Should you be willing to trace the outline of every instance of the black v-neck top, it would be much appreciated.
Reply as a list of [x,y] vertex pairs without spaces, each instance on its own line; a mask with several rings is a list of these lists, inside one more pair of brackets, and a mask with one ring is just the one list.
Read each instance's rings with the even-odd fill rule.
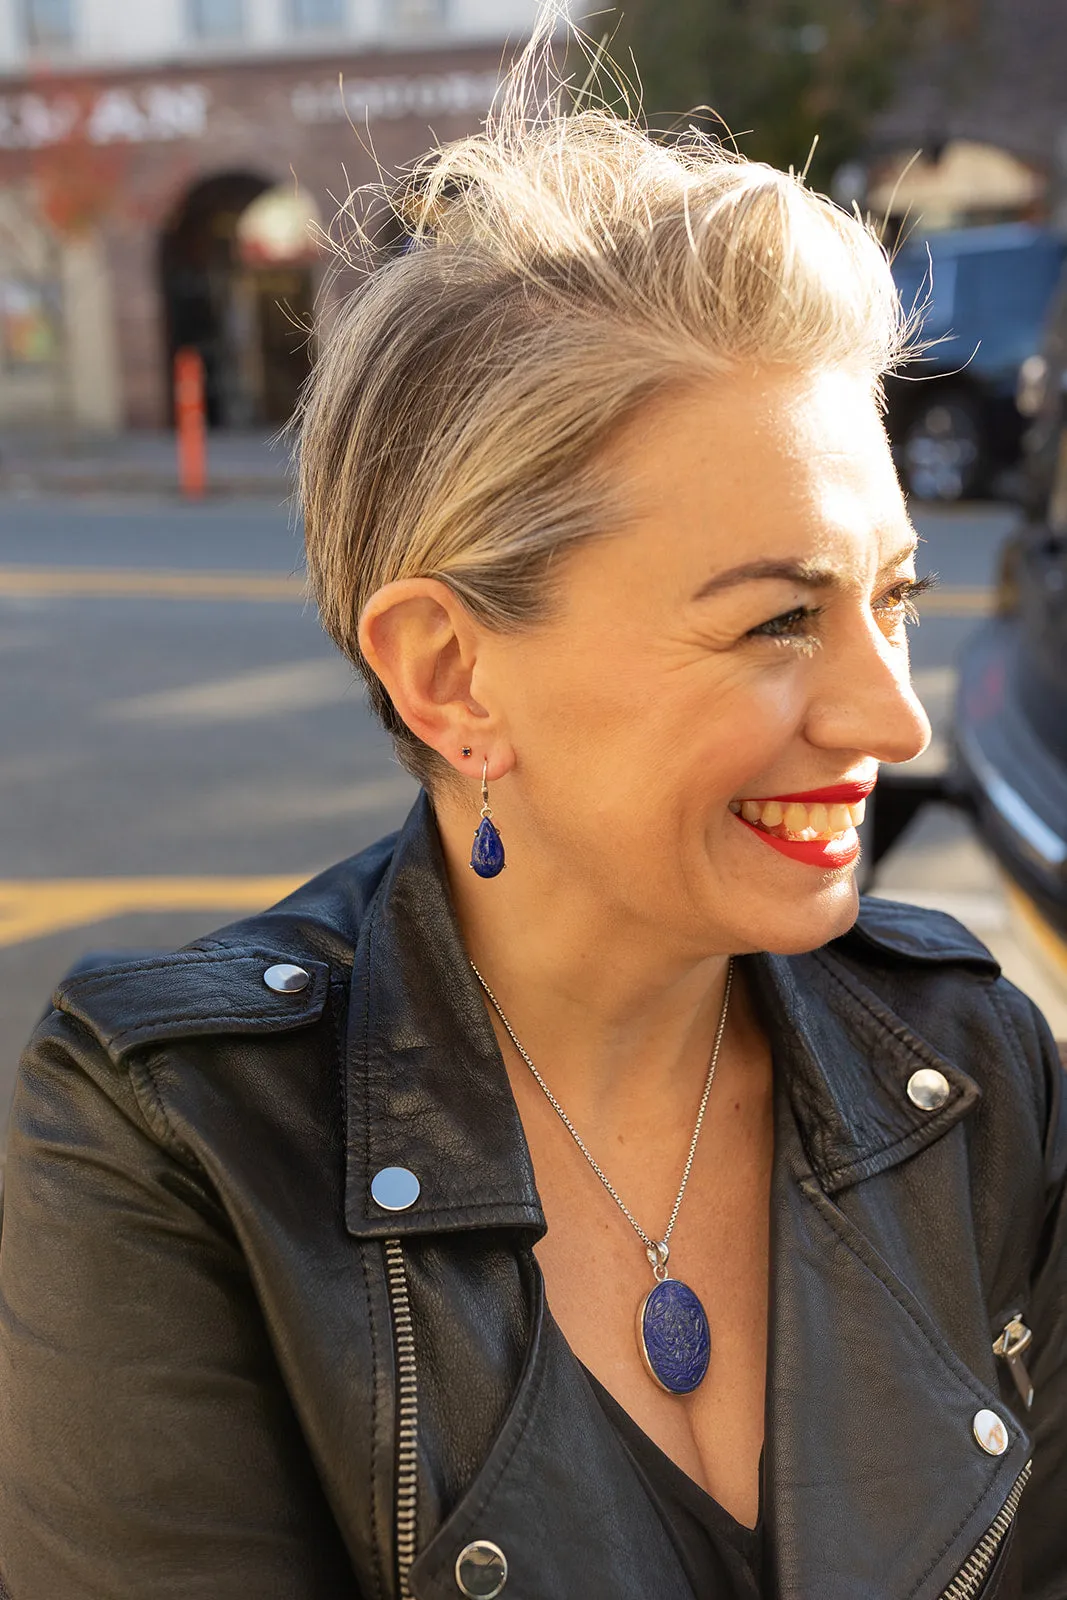
[[663,1452],[604,1387],[585,1369],[595,1394],[607,1418],[623,1444],[678,1553],[693,1590],[700,1600],[762,1600],[763,1536],[762,1467],[759,1517],[755,1529],[744,1527]]

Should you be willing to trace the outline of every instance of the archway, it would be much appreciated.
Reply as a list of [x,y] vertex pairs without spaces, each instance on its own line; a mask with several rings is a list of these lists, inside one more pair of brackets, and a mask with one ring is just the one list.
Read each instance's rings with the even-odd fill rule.
[[214,428],[243,428],[281,423],[290,415],[309,365],[308,333],[314,296],[315,251],[309,228],[315,213],[305,197],[274,187],[262,176],[237,172],[207,178],[191,189],[161,235],[160,265],[169,361],[180,346],[195,346],[204,358],[208,422]]

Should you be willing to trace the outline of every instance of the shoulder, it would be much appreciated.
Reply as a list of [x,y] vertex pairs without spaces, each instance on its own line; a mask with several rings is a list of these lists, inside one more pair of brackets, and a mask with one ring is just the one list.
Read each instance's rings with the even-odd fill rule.
[[273,907],[218,930],[178,950],[113,960],[88,958],[59,984],[52,998],[53,1014],[63,1014],[90,1031],[116,1065],[136,1049],[185,1037],[232,1033],[269,1035],[312,1024],[322,1016],[332,986],[346,985],[364,916],[393,854],[394,834],[313,878]]

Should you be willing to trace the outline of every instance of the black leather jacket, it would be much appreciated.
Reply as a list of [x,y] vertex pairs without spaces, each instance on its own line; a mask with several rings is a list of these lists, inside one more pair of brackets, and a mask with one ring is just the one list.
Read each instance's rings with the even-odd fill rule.
[[[0,1569],[14,1600],[455,1600],[457,1555],[472,1541],[491,1540],[508,1558],[504,1600],[690,1600],[675,1550],[548,1309],[531,1247],[544,1228],[526,1144],[496,1042],[453,922],[433,816],[423,799],[401,833],[326,873],[277,907],[177,953],[78,976],[63,985],[22,1066],[12,1117],[0,1277]],[[765,1486],[771,1593],[780,1600],[1063,1599],[1067,1594],[1067,1120],[1059,1066],[1046,1027],[973,938],[946,917],[870,901],[852,933],[801,958],[744,958],[774,1043],[777,1104]],[[1027,1412],[993,1341],[1016,1312],[1032,1330],[1033,1411]],[[372,1176],[394,1164],[415,1172],[422,1192],[409,1210],[387,1215],[370,1198]],[[906,1086],[924,1066],[943,1072],[952,1092],[937,1110],[915,1105]],[[301,992],[272,992],[262,974],[276,962],[299,963],[311,977]],[[972,1422],[986,1408],[1007,1425],[1003,1454],[981,1449]]]

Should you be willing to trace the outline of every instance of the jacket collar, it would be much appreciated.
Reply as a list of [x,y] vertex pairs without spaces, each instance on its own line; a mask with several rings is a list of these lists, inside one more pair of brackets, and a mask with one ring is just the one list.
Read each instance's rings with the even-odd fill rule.
[[[524,1229],[536,1239],[546,1230],[529,1152],[492,1025],[469,965],[450,899],[443,855],[429,798],[422,794],[398,838],[392,861],[364,918],[354,957],[347,1046],[346,1224],[355,1236],[378,1237],[504,1227]],[[939,1055],[860,980],[831,946],[801,957],[756,956],[744,958],[765,1015],[808,1160],[824,1192],[833,1193],[909,1158],[943,1134],[974,1106],[981,1092],[965,1072]],[[419,1178],[419,1197],[407,1211],[385,1213],[371,1197],[371,1180],[386,1167],[405,1167]],[[906,1094],[909,1078],[919,1067],[935,1067],[947,1078],[951,1091],[944,1106],[932,1113],[915,1106]]]
[[[975,1106],[981,1095],[975,1080],[928,1045],[874,991],[856,978],[831,945],[799,957],[760,956],[749,967],[771,1037],[777,1065],[785,1081],[807,1156],[824,1192],[832,1194],[895,1166],[938,1139]],[[932,1112],[913,1103],[907,1091],[912,1074],[923,1068],[936,1069],[948,1080],[949,1094],[943,1106]]]
[[[346,1222],[350,1232],[367,1238],[515,1226],[541,1236],[545,1227],[528,1148],[493,1029],[467,959],[449,895],[444,859],[429,798],[422,792],[399,837],[393,859],[363,921],[354,957],[347,1048]],[[404,1167],[415,1174],[421,1185],[416,1203],[404,1212],[384,1212],[370,1196],[373,1177],[387,1167]]]

